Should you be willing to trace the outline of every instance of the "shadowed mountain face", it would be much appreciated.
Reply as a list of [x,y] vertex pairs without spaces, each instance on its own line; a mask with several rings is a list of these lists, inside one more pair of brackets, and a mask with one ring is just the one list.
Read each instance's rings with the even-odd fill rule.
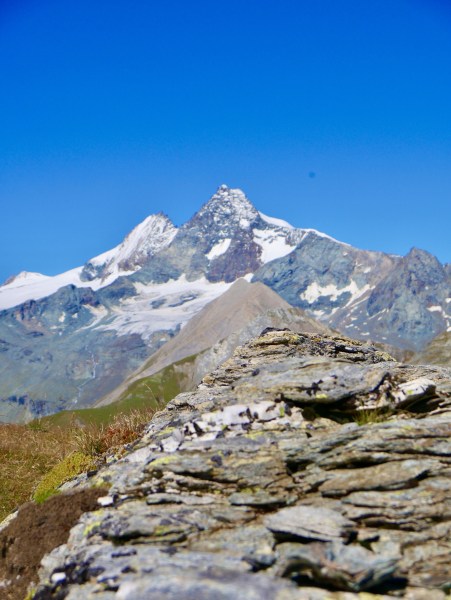
[[[0,287],[0,376],[1,420],[20,420],[66,408],[90,406],[109,393],[179,331],[207,304],[224,294],[238,277],[264,283],[291,305],[305,310],[307,315],[356,338],[381,342],[405,349],[418,350],[451,325],[450,308],[451,269],[426,252],[414,249],[405,258],[356,249],[313,230],[295,228],[283,221],[265,216],[256,209],[241,190],[221,186],[208,202],[188,222],[178,229],[163,214],[153,215],[135,228],[120,245],[89,261],[84,265],[53,278],[36,273],[21,273]],[[196,339],[188,341],[196,348]]]

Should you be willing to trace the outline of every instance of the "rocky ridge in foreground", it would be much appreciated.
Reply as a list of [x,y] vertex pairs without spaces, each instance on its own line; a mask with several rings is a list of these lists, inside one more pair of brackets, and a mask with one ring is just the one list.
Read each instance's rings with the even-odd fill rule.
[[99,510],[84,514],[72,530],[68,542],[43,558],[40,584],[33,597],[41,600],[49,598],[126,600],[213,599],[342,600],[403,597],[412,600],[444,600],[451,584],[449,558],[451,551],[451,369],[400,364],[373,348],[350,339],[270,330],[236,350],[233,357],[207,377],[195,392],[181,394],[152,420],[145,435],[127,456],[74,485],[77,489],[86,486],[109,486],[108,495],[99,499]]

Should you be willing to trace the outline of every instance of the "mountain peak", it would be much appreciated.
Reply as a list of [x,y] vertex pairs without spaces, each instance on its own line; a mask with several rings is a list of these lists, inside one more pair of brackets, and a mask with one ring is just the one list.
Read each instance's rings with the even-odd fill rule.
[[153,255],[163,248],[170,244],[178,230],[170,219],[162,211],[146,218],[131,231],[118,246],[88,261],[83,269],[82,278],[88,281],[99,277],[105,281],[111,282],[121,274],[129,274],[137,270]]
[[197,223],[203,222],[210,227],[210,225],[231,227],[243,229],[250,229],[251,225],[261,218],[254,205],[249,200],[241,189],[237,188],[231,188],[223,183],[209,200],[191,220]]
[[22,271],[8,278],[0,287],[7,286],[14,287],[33,282],[40,281],[45,279],[49,279],[49,277],[40,273],[34,272]]

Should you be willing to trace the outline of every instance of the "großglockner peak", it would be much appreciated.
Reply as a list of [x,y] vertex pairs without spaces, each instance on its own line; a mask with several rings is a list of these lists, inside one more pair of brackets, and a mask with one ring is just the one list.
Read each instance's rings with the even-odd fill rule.
[[221,282],[231,283],[239,277],[252,276],[262,264],[289,254],[306,234],[303,230],[296,229],[284,222],[266,217],[258,212],[242,191],[222,185],[207,203],[186,223],[180,228],[169,247],[165,248],[136,275],[136,279],[143,283],[153,282],[157,283],[180,278],[183,274],[190,282],[204,277],[210,282]]
[[297,228],[284,221],[261,214],[240,190],[222,185],[192,218],[177,229],[164,214],[151,215],[139,225],[115,248],[90,260],[86,264],[54,277],[30,273],[17,277],[0,287],[0,420],[19,420],[64,409],[90,406],[108,394],[155,352],[208,303],[222,296],[239,277],[264,283],[290,304],[306,311],[308,315],[354,338],[381,342],[398,348],[419,351],[437,335],[451,328],[451,269],[424,251],[415,250],[404,258],[379,252],[360,250],[314,230]]
[[204,204],[192,219],[186,224],[187,228],[196,224],[206,232],[213,228],[224,230],[225,233],[232,228],[248,229],[259,222],[259,213],[253,205],[248,199],[242,190],[238,189],[232,189],[223,183],[218,189],[208,202]]

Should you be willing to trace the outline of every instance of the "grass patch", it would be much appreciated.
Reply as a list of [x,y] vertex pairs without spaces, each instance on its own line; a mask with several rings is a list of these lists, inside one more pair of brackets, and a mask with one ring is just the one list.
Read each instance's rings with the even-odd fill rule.
[[5,424],[0,426],[0,520],[5,517],[20,504],[29,500],[34,488],[40,479],[58,462],[74,449],[66,432],[58,428],[50,430],[30,428],[26,425]]
[[146,426],[151,419],[155,411],[151,409],[145,409],[141,410],[135,410],[125,414],[117,414],[109,424],[105,424],[98,425],[92,423],[85,427],[74,430],[73,433],[74,440],[79,451],[88,456],[95,457],[101,457],[112,450],[130,443],[137,439],[143,432]]
[[185,390],[184,385],[186,382],[187,376],[183,366],[193,362],[196,358],[197,354],[184,358],[164,368],[152,376],[144,377],[133,382],[122,395],[119,401],[113,404],[130,403],[134,404],[142,402],[146,397],[148,402],[150,397],[156,402],[160,401],[165,404],[181,392]]
[[96,463],[101,463],[106,453],[117,447],[131,442],[140,436],[155,411],[148,406],[139,410],[131,410],[127,413],[115,413],[110,420],[103,421],[104,415],[97,421],[82,422],[77,411],[69,412],[61,419],[47,418],[35,421],[27,425],[9,424],[0,424],[0,521],[20,505],[33,498],[40,502],[51,496],[59,485],[77,475],[91,468]]
[[40,500],[51,495],[60,484],[87,469],[88,461],[83,462],[81,455],[100,462],[104,456],[114,448],[131,442],[140,435],[156,410],[160,409],[181,391],[186,378],[183,365],[195,361],[195,355],[185,358],[153,375],[134,382],[117,402],[105,406],[62,412],[33,421],[27,425],[9,424],[0,424],[0,521],[19,506],[33,497]]
[[81,426],[92,425],[105,426],[109,424],[119,415],[124,415],[129,414],[135,411],[155,411],[161,409],[162,403],[158,398],[154,399],[148,396],[140,399],[131,399],[124,401],[119,401],[109,405],[98,407],[84,409],[70,410],[65,410],[55,414],[44,417],[36,421],[31,422],[29,426],[45,428],[49,428],[60,427],[64,429],[71,428],[75,426],[83,427]]
[[366,409],[358,411],[354,414],[354,421],[360,426],[383,422],[388,420],[389,417],[393,415],[393,411],[388,408],[380,408],[376,409]]
[[37,503],[42,503],[57,492],[57,488],[61,485],[83,472],[90,470],[94,465],[93,457],[78,451],[76,451],[66,456],[59,462],[42,478],[35,491],[33,498]]

